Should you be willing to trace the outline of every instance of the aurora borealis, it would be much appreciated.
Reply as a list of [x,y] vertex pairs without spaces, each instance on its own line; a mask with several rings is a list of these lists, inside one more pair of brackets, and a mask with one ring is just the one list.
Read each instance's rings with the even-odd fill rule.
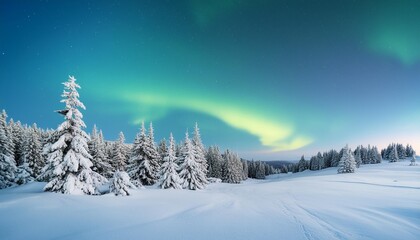
[[420,1],[261,1],[217,0],[210,1],[187,0],[183,1],[57,1],[0,1],[0,78],[1,83],[0,108],[5,108],[10,116],[25,123],[37,122],[41,127],[55,128],[61,120],[53,111],[60,108],[61,83],[74,74],[82,88],[80,95],[88,110],[83,111],[89,132],[94,123],[103,130],[107,139],[116,139],[119,131],[123,131],[128,140],[132,141],[141,121],[153,121],[157,139],[167,138],[172,131],[178,141],[183,138],[183,132],[198,122],[206,145],[215,144],[238,151],[242,157],[267,160],[280,159],[297,159],[301,154],[312,155],[319,151],[342,147],[347,143],[351,146],[370,143],[382,147],[391,142],[409,143],[420,150]]

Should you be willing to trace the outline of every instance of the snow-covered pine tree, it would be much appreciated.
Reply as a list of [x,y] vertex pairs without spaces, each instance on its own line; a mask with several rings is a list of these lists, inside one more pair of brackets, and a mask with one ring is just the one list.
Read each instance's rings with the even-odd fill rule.
[[144,122],[142,122],[140,133],[137,134],[132,148],[128,168],[128,173],[133,181],[134,184],[138,186],[147,185],[151,185],[155,183],[158,179],[158,174],[159,168],[157,160],[158,160],[157,154],[154,148],[151,144],[150,137],[147,136],[144,124]]
[[321,170],[321,169],[325,168],[324,159],[322,154],[320,153],[322,152],[318,152],[317,156],[318,164],[318,169],[316,170]]
[[298,163],[298,171],[301,172],[305,171],[307,169],[306,164],[307,166],[306,161],[304,157],[304,156],[303,154],[299,162]]
[[[206,157],[206,150],[202,142],[200,133],[197,121],[195,124],[194,131],[194,135],[192,140],[193,148],[194,146],[194,151],[196,155],[195,157],[196,161],[200,166],[202,172],[207,176],[207,161],[205,155]],[[206,178],[204,184],[208,184],[207,180]]]
[[224,170],[225,168],[225,173],[222,180],[227,183],[236,183],[236,184],[240,183],[243,178],[242,168],[242,164],[237,154],[232,152],[228,150],[227,149],[223,155],[225,159],[224,164],[225,162]]
[[397,144],[397,148],[398,156],[399,159],[405,159],[406,157],[406,151],[405,147],[401,144]]
[[382,157],[378,150],[376,146],[375,145],[372,149],[373,161],[374,164],[377,164],[382,162]]
[[14,159],[13,148],[13,144],[6,121],[7,117],[6,111],[4,109],[0,115],[0,189],[12,186],[16,183],[14,183],[15,178],[16,164]]
[[45,191],[59,192],[67,194],[99,194],[98,186],[103,183],[107,180],[102,176],[91,169],[92,165],[91,158],[92,158],[88,152],[87,142],[90,138],[83,129],[86,126],[82,119],[83,116],[78,108],[85,109],[84,105],[79,99],[79,94],[77,90],[80,86],[76,83],[76,79],[70,75],[68,81],[64,83],[65,89],[62,95],[63,99],[60,101],[65,103],[65,109],[57,112],[63,115],[65,120],[58,128],[56,132],[59,138],[55,143],[51,145],[48,152],[48,164],[53,169],[51,179],[44,188]]
[[339,154],[336,150],[332,150],[331,163],[331,167],[337,167],[340,160]]
[[42,172],[42,168],[43,168],[45,164],[44,159],[42,153],[42,148],[39,136],[34,128],[29,128],[27,131],[25,139],[24,156],[24,162],[28,163],[29,167],[32,171],[32,177],[37,178]]
[[122,171],[116,170],[112,179],[111,178],[109,189],[110,187],[110,192],[115,194],[117,196],[126,196],[130,195],[130,189],[135,189],[136,187],[130,180],[130,178],[128,174],[124,171]]
[[261,161],[257,161],[256,163],[255,176],[256,179],[265,179],[266,174],[265,172],[265,168]]
[[92,157],[92,165],[93,163],[92,169],[103,176],[107,178],[111,178],[113,175],[113,168],[110,163],[106,156],[105,149],[105,145],[104,145],[102,132],[98,133],[97,130],[96,125],[94,125],[91,135],[90,140],[88,144],[89,148],[89,152]]
[[146,142],[147,150],[146,152],[152,168],[151,169],[153,172],[154,177],[155,175],[155,180],[151,184],[155,183],[158,180],[159,176],[160,165],[161,159],[154,140],[154,130],[152,122],[150,122],[149,129],[149,131]]
[[208,175],[209,177],[218,178],[222,179],[222,167],[223,159],[218,147],[216,146],[210,146],[208,149],[206,156],[206,158],[208,161]]
[[362,147],[358,146],[355,151],[355,152],[354,156],[355,154],[356,167],[359,168],[362,163],[361,154],[361,148]]
[[241,160],[242,164],[243,172],[243,179],[241,180],[247,180],[248,178],[248,161],[246,160]]
[[178,168],[179,168],[177,164],[176,165],[175,146],[175,142],[172,133],[170,135],[169,142],[169,146],[167,150],[164,152],[166,152],[166,156],[164,158],[162,166],[161,164],[160,177],[160,181],[159,186],[164,189],[172,188],[173,189],[180,189],[182,188],[181,184],[181,180],[177,172]]
[[351,173],[355,172],[356,166],[356,162],[353,154],[349,148],[348,149],[348,145],[344,146],[343,155],[340,160],[338,168],[338,173]]
[[20,122],[21,121],[14,122],[12,118],[9,122],[9,124],[10,134],[13,142],[14,148],[14,158],[17,166],[22,165],[24,161],[24,153],[25,135],[25,131],[23,127]]
[[361,144],[360,148],[361,146],[361,156],[362,164],[369,164],[368,149],[364,147]]
[[[161,140],[158,145],[159,161],[159,165],[163,164],[163,160],[166,155],[167,157],[167,154],[168,148],[166,139],[165,138]],[[176,152],[173,153],[176,154]]]
[[125,137],[122,131],[121,133],[120,131],[118,140],[114,143],[114,148],[112,161],[114,169],[117,170],[121,171],[125,171],[127,163],[127,157],[126,159],[127,154],[127,150],[125,144]]
[[196,161],[195,156],[196,156],[195,149],[188,135],[188,130],[186,133],[184,145],[181,152],[180,157],[182,163],[180,167],[180,171],[179,175],[181,179],[183,188],[186,188],[191,190],[204,189],[207,182],[205,173],[203,172],[200,164]]
[[391,162],[398,162],[399,160],[397,149],[397,145],[393,145],[392,151],[390,152],[388,158],[390,163]]
[[410,162],[410,166],[416,166],[417,165],[416,162],[416,154],[413,150],[412,155]]

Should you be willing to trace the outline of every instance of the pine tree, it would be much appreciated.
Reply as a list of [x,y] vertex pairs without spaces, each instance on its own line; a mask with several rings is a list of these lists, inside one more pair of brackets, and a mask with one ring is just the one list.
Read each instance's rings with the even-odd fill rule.
[[218,147],[216,146],[210,146],[208,150],[206,156],[207,161],[208,159],[208,175],[209,177],[218,178],[222,179],[222,167],[223,159]]
[[180,167],[180,173],[179,175],[183,183],[182,185],[183,187],[191,190],[204,189],[207,182],[205,174],[202,170],[202,166],[196,161],[195,156],[196,156],[195,149],[190,139],[189,140],[188,132],[186,132],[185,140],[184,145],[182,149],[180,158],[182,163]]
[[161,158],[160,160],[160,155],[156,146],[156,144],[154,140],[154,130],[152,122],[150,122],[149,128],[149,132],[147,140],[148,140],[147,145],[149,149],[148,152],[149,158],[154,168],[153,167],[154,175],[158,177],[159,173]]
[[182,188],[181,184],[181,180],[177,172],[178,168],[178,165],[176,164],[175,147],[175,142],[172,133],[170,134],[169,143],[169,147],[166,151],[165,149],[166,155],[164,158],[163,163],[161,166],[160,175],[160,182],[159,184],[161,188],[166,189],[171,188],[176,189],[180,189]]
[[256,163],[255,176],[256,179],[265,179],[266,174],[265,172],[265,168],[261,161],[257,161]]
[[24,151],[24,162],[28,163],[30,169],[32,169],[32,177],[37,178],[42,172],[42,168],[43,168],[45,164],[44,159],[42,153],[42,148],[39,136],[34,128],[29,128],[26,134],[25,146]]
[[130,189],[134,189],[137,187],[132,183],[131,183],[129,175],[126,172],[122,171],[116,170],[112,179],[111,178],[109,189],[110,187],[110,192],[115,194],[117,196],[126,196],[130,195]]
[[324,159],[322,154],[320,153],[322,152],[318,152],[317,157],[318,165],[318,169],[316,170],[320,170],[325,168]]
[[143,123],[142,122],[141,131],[137,135],[133,144],[129,161],[128,172],[135,185],[139,186],[144,185],[151,185],[155,183],[158,179],[158,175],[159,167],[157,160],[158,160],[158,155],[154,147],[151,143],[150,135],[148,136],[146,135],[146,131]]
[[15,173],[17,169],[16,167],[16,163],[14,159],[13,144],[11,136],[10,138],[10,133],[6,121],[7,115],[4,109],[0,115],[0,189],[12,186],[16,183],[14,183],[15,177]]
[[340,160],[338,168],[338,173],[351,173],[355,172],[356,166],[356,162],[353,154],[349,148],[348,149],[348,145],[346,145],[343,151],[343,155]]
[[[195,158],[197,162],[200,166],[202,172],[206,175],[207,175],[207,166],[208,168],[206,157],[205,159],[206,151],[204,146],[202,143],[201,137],[198,125],[196,122],[194,130],[194,135],[192,141],[192,142],[194,149],[195,154],[196,154]],[[205,184],[207,184],[208,183],[206,179],[205,180]]]
[[85,106],[80,102],[77,90],[80,86],[75,81],[77,80],[72,76],[64,83],[65,89],[62,95],[63,101],[66,105],[65,109],[58,112],[64,115],[65,121],[58,127],[57,131],[58,140],[49,147],[48,164],[53,169],[51,179],[44,188],[45,191],[59,192],[67,194],[86,194],[90,195],[99,193],[98,186],[107,180],[99,174],[91,170],[92,165],[91,158],[92,158],[88,152],[87,142],[89,137],[82,128],[86,127],[82,119],[83,116],[77,108],[85,109]]
[[230,183],[236,183],[236,184],[240,183],[243,178],[242,168],[242,164],[237,154],[234,153],[228,150],[227,149],[223,156],[224,156],[225,159],[224,164],[225,162],[224,170],[225,168],[225,173],[223,177],[223,182]]
[[389,154],[388,159],[389,157],[389,162],[398,162],[399,160],[397,149],[397,145],[393,145],[392,151]]
[[18,121],[15,123],[12,118],[9,122],[10,135],[12,139],[14,147],[14,158],[17,166],[22,165],[24,162],[24,157],[25,131],[20,122]]
[[413,151],[412,156],[410,162],[410,166],[416,166],[417,165],[416,162],[416,153],[414,152]]
[[88,144],[89,148],[89,152],[92,157],[92,165],[93,163],[92,169],[103,176],[107,178],[111,178],[113,175],[113,168],[106,156],[105,147],[102,132],[97,133],[97,129],[95,124],[94,126],[91,135],[90,139],[91,139]]
[[122,131],[121,133],[120,131],[118,140],[114,143],[114,148],[112,161],[114,169],[117,170],[121,171],[125,171],[127,163],[127,149],[125,145],[125,137]]
[[303,154],[299,162],[298,163],[298,171],[301,172],[305,171],[307,169],[306,165],[306,161],[304,157],[304,156]]
[[358,146],[355,151],[355,152],[354,156],[355,154],[356,167],[359,168],[362,163],[361,154],[361,148],[362,147]]
[[243,176],[242,180],[247,180],[248,178],[248,161],[244,160],[241,160],[242,164],[243,172]]
[[[166,155],[167,157],[167,154],[168,148],[166,139],[165,138],[161,140],[158,145],[159,161],[159,165],[162,165],[164,161],[163,160]],[[177,152],[174,152],[174,156],[176,153]]]

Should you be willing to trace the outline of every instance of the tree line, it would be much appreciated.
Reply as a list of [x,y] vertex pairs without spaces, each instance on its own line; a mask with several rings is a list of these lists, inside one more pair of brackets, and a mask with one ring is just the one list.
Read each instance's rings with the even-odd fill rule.
[[238,155],[230,150],[221,153],[217,146],[210,146],[207,150],[202,143],[198,124],[195,125],[192,138],[187,131],[184,140],[177,143],[171,133],[168,141],[162,139],[159,144],[155,144],[153,123],[149,124],[148,131],[143,123],[132,144],[127,144],[122,131],[116,141],[106,141],[101,130],[94,125],[90,135],[82,129],[86,128],[80,109],[85,109],[83,103],[79,100],[78,85],[75,78],[71,76],[64,84],[64,91],[61,102],[65,103],[65,108],[57,112],[65,118],[56,130],[38,128],[36,124],[29,126],[11,120],[7,122],[7,113],[3,110],[0,116],[0,188],[8,187],[33,181],[43,181],[48,182],[43,190],[73,194],[99,194],[98,187],[103,184],[109,182],[110,190],[118,195],[129,195],[128,189],[157,184],[162,188],[189,189],[193,190],[202,189],[211,181],[222,181],[228,183],[239,183],[249,177],[263,179],[267,175],[275,173],[275,169],[260,161],[249,161],[241,159]]

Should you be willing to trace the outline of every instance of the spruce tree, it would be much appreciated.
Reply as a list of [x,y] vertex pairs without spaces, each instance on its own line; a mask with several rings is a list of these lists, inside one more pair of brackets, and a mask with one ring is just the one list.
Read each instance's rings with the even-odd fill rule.
[[113,168],[110,163],[106,156],[105,149],[105,145],[104,145],[102,132],[98,133],[97,130],[96,125],[94,125],[91,135],[90,140],[88,144],[89,148],[89,152],[92,157],[92,165],[93,163],[92,169],[97,172],[103,176],[107,178],[111,178],[113,175]]
[[397,145],[393,145],[392,151],[390,152],[388,158],[390,163],[391,162],[398,162],[399,160],[397,149]]
[[173,189],[180,189],[182,188],[181,184],[181,180],[177,172],[178,168],[179,168],[177,164],[176,165],[175,146],[175,142],[172,133],[170,135],[169,142],[169,146],[167,150],[165,150],[166,154],[164,158],[163,163],[161,166],[160,175],[160,181],[159,186],[164,189],[172,188]]
[[247,180],[248,178],[248,161],[246,160],[241,160],[242,164],[242,168],[243,170],[242,172],[243,176],[242,180]]
[[224,156],[225,159],[224,164],[225,162],[224,170],[225,168],[225,173],[222,180],[227,183],[236,183],[236,184],[240,183],[243,179],[242,164],[237,154],[234,153],[228,150],[227,149],[223,156]]
[[113,166],[115,170],[124,171],[125,171],[127,164],[127,149],[125,143],[125,137],[122,131],[121,133],[120,131],[118,139],[114,144],[113,158],[112,159]]
[[413,150],[412,156],[410,162],[410,166],[416,166],[417,165],[416,162],[416,154]]
[[298,163],[298,171],[301,172],[305,171],[307,169],[306,165],[306,161],[304,157],[304,156],[303,154],[299,162]]
[[140,133],[137,134],[131,151],[128,168],[128,173],[131,178],[136,186],[151,185],[155,183],[158,179],[158,174],[159,168],[157,160],[158,158],[157,152],[155,150],[153,145],[151,145],[151,139],[146,134],[144,123],[142,123]]
[[[200,166],[202,172],[206,175],[207,175],[207,161],[205,155],[206,157],[206,150],[202,142],[200,133],[199,128],[197,123],[196,122],[194,129],[194,135],[192,140],[193,148],[194,146],[194,151],[196,155],[195,158],[197,162]],[[206,185],[208,183],[206,179],[205,182]]]
[[154,174],[158,177],[159,173],[161,158],[160,160],[160,155],[156,146],[156,144],[154,140],[154,130],[152,122],[150,122],[149,128],[149,132],[147,140],[148,140],[147,145],[149,149],[148,153],[150,161],[154,167],[153,170],[154,170]]
[[361,148],[362,147],[358,146],[355,151],[355,152],[354,156],[355,154],[356,167],[359,168],[362,163],[361,154]]
[[181,151],[180,158],[182,163],[180,167],[180,171],[179,175],[181,179],[183,188],[186,188],[191,190],[204,189],[207,182],[205,173],[202,170],[202,166],[196,161],[195,156],[196,156],[195,149],[188,135],[188,130],[186,133],[184,145]]
[[217,178],[222,178],[222,167],[223,159],[218,147],[216,146],[210,146],[208,150],[206,156],[207,161],[208,159],[208,174],[206,174],[210,177]]
[[43,168],[45,164],[44,159],[42,153],[42,148],[39,136],[36,132],[36,130],[32,128],[29,128],[26,135],[25,145],[24,158],[24,162],[26,162],[29,164],[29,168],[32,169],[32,177],[37,178],[42,172],[42,168]]
[[13,148],[12,149],[13,143],[11,140],[9,131],[6,123],[7,115],[4,109],[0,115],[0,189],[12,186],[16,183],[14,183],[15,178],[16,164],[14,159]]
[[[168,148],[166,139],[165,138],[161,140],[158,145],[159,161],[159,165],[163,164],[163,160],[166,155],[167,157],[167,154]],[[176,154],[176,152],[173,153]]]
[[348,149],[348,145],[346,145],[343,151],[343,155],[340,160],[338,167],[338,173],[351,173],[355,172],[356,166],[356,162],[353,154],[349,148]]
[[86,126],[82,119],[83,116],[78,108],[85,109],[84,104],[78,99],[79,95],[77,89],[81,87],[76,83],[76,79],[71,75],[66,83],[64,83],[65,89],[62,95],[63,99],[61,101],[66,105],[64,110],[58,112],[64,116],[65,121],[60,125],[56,131],[58,139],[55,143],[50,146],[48,150],[48,165],[53,169],[51,179],[43,189],[46,191],[58,192],[68,194],[99,194],[98,186],[107,180],[99,174],[91,170],[92,164],[87,144],[89,137],[83,129]]
[[130,195],[130,189],[134,189],[137,187],[132,183],[131,183],[129,175],[124,171],[122,171],[116,170],[114,174],[112,180],[111,178],[109,189],[110,187],[110,192],[115,194],[117,196],[126,196]]

